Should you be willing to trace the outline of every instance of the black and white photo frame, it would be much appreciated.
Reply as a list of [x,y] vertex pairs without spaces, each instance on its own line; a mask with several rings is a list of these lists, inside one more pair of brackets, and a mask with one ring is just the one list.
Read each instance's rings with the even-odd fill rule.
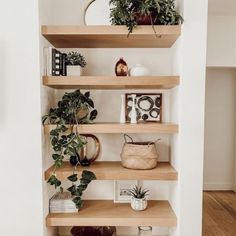
[[132,95],[136,94],[135,102],[135,106],[137,118],[137,122],[156,122],[161,123],[162,121],[162,94],[160,93],[127,93],[129,94],[125,94],[125,98],[126,118],[126,122],[130,123],[131,119],[132,104],[133,98],[132,100]]
[[130,203],[131,199],[131,194],[130,196],[129,190],[131,190],[135,185],[139,186],[140,184],[140,182],[136,180],[115,180],[114,183],[114,203]]

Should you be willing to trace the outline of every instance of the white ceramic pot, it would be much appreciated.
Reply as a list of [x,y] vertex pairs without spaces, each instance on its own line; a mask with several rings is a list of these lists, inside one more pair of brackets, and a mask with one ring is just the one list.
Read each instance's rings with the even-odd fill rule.
[[136,64],[135,66],[130,69],[130,76],[146,76],[150,75],[150,73],[149,69],[145,67],[140,64]]
[[77,65],[67,65],[67,76],[81,76],[82,74],[82,67]]
[[131,206],[133,210],[138,211],[142,211],[146,209],[148,204],[147,201],[147,199],[146,198],[140,199],[139,199],[132,197],[131,200]]

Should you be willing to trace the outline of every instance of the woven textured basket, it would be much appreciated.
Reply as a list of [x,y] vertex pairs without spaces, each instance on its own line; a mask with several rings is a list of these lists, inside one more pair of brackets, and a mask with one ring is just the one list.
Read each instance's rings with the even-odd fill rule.
[[131,141],[133,142],[125,142],[122,150],[121,155],[122,166],[131,169],[142,169],[142,170],[155,168],[157,166],[157,162],[158,156],[155,144],[154,142],[135,142]]

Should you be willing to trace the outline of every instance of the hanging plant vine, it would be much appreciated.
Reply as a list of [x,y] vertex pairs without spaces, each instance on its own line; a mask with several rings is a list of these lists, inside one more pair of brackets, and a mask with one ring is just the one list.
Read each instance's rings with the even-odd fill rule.
[[[50,140],[52,147],[53,151],[52,158],[54,162],[54,169],[48,181],[49,184],[55,187],[55,189],[60,188],[61,191],[64,191],[61,187],[61,181],[57,178],[56,173],[57,168],[61,167],[66,157],[71,157],[76,156],[84,145],[86,145],[86,141],[83,136],[79,135],[77,127],[80,124],[92,123],[97,117],[97,111],[94,107],[94,103],[90,96],[90,92],[83,93],[79,90],[75,91],[70,93],[65,93],[61,100],[58,103],[58,107],[50,109],[48,114],[42,117],[42,123],[54,124],[57,126],[50,131]],[[78,178],[77,174],[75,174],[76,169],[80,162],[78,162],[74,169],[72,176],[68,176],[68,180],[72,182],[72,186],[67,189],[73,197],[73,201],[78,209],[78,210],[82,208],[83,203],[81,197],[83,193],[86,189],[88,185],[91,181],[97,179],[94,173],[89,171],[83,170],[80,180],[80,184],[76,185]]]

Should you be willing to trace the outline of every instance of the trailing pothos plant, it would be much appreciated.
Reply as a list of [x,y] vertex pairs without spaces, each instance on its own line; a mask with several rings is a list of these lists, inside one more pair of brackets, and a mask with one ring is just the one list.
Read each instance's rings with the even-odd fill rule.
[[123,1],[117,0],[110,0],[111,11],[110,16],[110,20],[112,24],[117,25],[126,25],[128,28],[130,34],[137,25],[152,25],[155,33],[154,25],[177,25],[182,23],[183,19],[181,15],[176,11],[175,0],[127,0]]
[[[78,124],[92,123],[97,116],[97,111],[94,107],[94,103],[90,96],[90,92],[83,93],[79,90],[69,93],[65,93],[61,100],[58,103],[58,107],[50,109],[48,114],[42,117],[42,123],[54,124],[57,126],[50,131],[50,139],[53,151],[52,158],[54,161],[54,169],[48,181],[49,184],[55,187],[55,189],[59,188],[62,192],[64,188],[60,187],[62,182],[56,178],[56,173],[57,168],[61,167],[67,156],[68,157],[77,156],[82,147],[86,145],[86,141],[83,136],[79,135],[77,128]],[[71,192],[73,197],[73,201],[78,209],[79,210],[82,206],[83,203],[81,199],[83,192],[87,187],[90,182],[96,178],[95,174],[92,172],[84,170],[80,179],[80,184],[77,185],[78,177],[75,171],[80,162],[78,162],[74,169],[72,176],[68,176],[68,180],[72,182],[72,186],[67,190]]]

